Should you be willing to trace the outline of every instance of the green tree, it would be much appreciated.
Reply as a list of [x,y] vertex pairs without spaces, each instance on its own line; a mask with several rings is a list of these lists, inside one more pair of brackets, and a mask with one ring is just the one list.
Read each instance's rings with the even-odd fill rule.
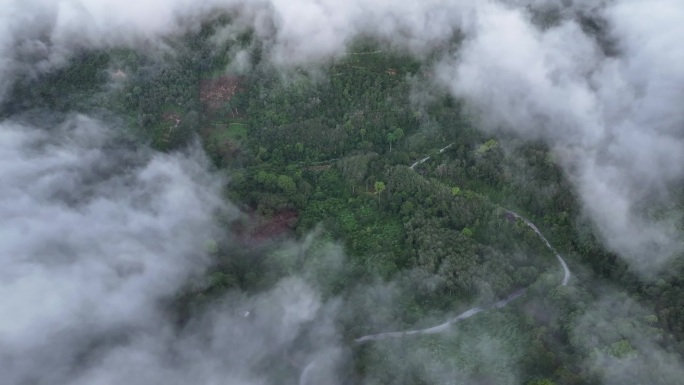
[[395,128],[387,134],[387,141],[389,142],[390,146],[390,153],[392,150],[392,143],[403,138],[404,134],[403,130],[400,128]]
[[378,201],[380,197],[380,194],[384,191],[386,187],[383,181],[376,181],[374,185],[376,195],[378,196]]
[[341,170],[344,177],[352,183],[352,190],[354,193],[356,185],[362,183],[368,173],[369,165],[370,161],[377,158],[377,154],[373,153],[349,156],[342,159],[337,162],[338,166]]
[[285,175],[279,175],[277,181],[277,186],[284,192],[289,196],[290,196],[295,193],[297,188],[296,184],[293,179],[289,176]]
[[263,185],[268,189],[273,189],[278,183],[278,178],[274,174],[267,172],[263,170],[261,170],[256,174],[255,178],[256,182],[257,182]]
[[483,154],[490,150],[499,146],[499,144],[496,140],[492,139],[490,139],[479,147],[476,152],[479,154]]

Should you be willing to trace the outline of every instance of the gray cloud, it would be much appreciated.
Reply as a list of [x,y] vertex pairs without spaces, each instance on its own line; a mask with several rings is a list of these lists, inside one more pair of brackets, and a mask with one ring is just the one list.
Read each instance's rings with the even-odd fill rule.
[[[556,153],[606,244],[642,272],[651,274],[683,249],[678,227],[682,214],[673,210],[666,216],[655,216],[654,212],[672,209],[672,187],[681,182],[684,164],[683,111],[678,107],[684,93],[684,52],[677,40],[683,33],[684,6],[674,0],[661,0],[655,3],[638,1],[514,1],[494,2],[429,0],[421,2],[403,1],[299,1],[258,2],[257,14],[265,28],[257,28],[262,38],[269,43],[271,60],[283,64],[303,63],[342,54],[346,43],[358,35],[369,35],[420,56],[450,41],[457,31],[466,37],[462,48],[436,65],[437,82],[464,99],[477,112],[483,128],[513,130],[524,138],[545,140]],[[535,24],[532,12],[557,11],[557,23],[541,28]],[[588,16],[602,26],[598,32],[586,26]]]
[[478,113],[484,127],[512,130],[524,137],[545,140],[558,155],[569,176],[574,182],[586,209],[597,225],[607,245],[624,257],[640,272],[653,272],[683,247],[676,226],[680,213],[658,219],[644,214],[651,204],[668,204],[673,184],[681,182],[684,164],[683,115],[678,105],[684,94],[684,71],[680,65],[684,52],[675,41],[682,33],[680,20],[684,17],[684,7],[675,1],[660,1],[657,8],[650,3],[624,1],[605,6],[600,14],[608,23],[610,37],[617,43],[618,57],[604,54],[596,38],[586,33],[575,19],[567,18],[545,31],[535,28],[527,12],[490,3],[476,15],[473,30],[456,56],[441,63],[438,71],[440,80],[448,84],[453,93],[464,98]]
[[[80,47],[143,46],[164,47],[160,38],[194,28],[199,20],[216,9],[239,10],[238,27],[252,28],[267,45],[272,62],[283,65],[307,63],[342,54],[349,40],[366,33],[420,56],[462,32],[466,38],[463,49],[437,66],[437,80],[479,112],[484,127],[511,130],[526,138],[543,139],[554,149],[607,243],[642,271],[652,271],[681,249],[676,227],[677,215],[657,220],[644,214],[646,201],[669,203],[672,184],[679,182],[682,174],[684,112],[678,105],[684,91],[684,52],[677,39],[683,34],[684,7],[676,0],[593,2],[587,1],[411,1],[215,0],[199,3],[191,0],[122,2],[113,0],[47,1],[7,1],[0,19],[0,99],[18,73],[48,70],[63,63],[72,51]],[[104,123],[79,115],[51,128],[12,121],[0,122],[0,165],[4,179],[0,191],[0,259],[0,307],[6,315],[0,321],[0,367],[8,383],[172,383],[270,383],[272,372],[262,368],[286,362],[287,350],[300,345],[295,339],[315,321],[319,343],[305,343],[295,373],[320,352],[334,368],[342,357],[332,319],[337,305],[323,301],[313,285],[295,277],[282,281],[277,289],[251,297],[236,297],[192,320],[190,328],[179,333],[165,316],[160,304],[211,263],[199,250],[217,230],[212,223],[212,212],[223,207],[218,194],[220,181],[208,172],[200,154],[161,155],[119,145]],[[577,12],[592,12],[606,20],[608,37],[615,42],[617,55],[611,55],[574,19]],[[535,26],[525,7],[560,9],[561,23],[544,30]],[[248,305],[256,309],[257,321],[247,322],[232,310]],[[669,355],[657,352],[658,362],[675,363]],[[630,367],[608,357],[609,367]],[[650,341],[640,345],[658,352]],[[383,291],[378,289],[378,297],[393,296]]]
[[7,316],[0,321],[0,352],[5,381],[18,384],[33,378],[40,383],[58,383],[89,343],[135,330],[153,329],[161,316],[158,301],[174,295],[184,282],[202,272],[210,262],[206,255],[197,252],[215,232],[211,220],[213,212],[222,206],[218,193],[219,181],[209,176],[200,160],[178,156],[154,155],[119,143],[100,122],[80,115],[48,129],[9,121],[0,125],[0,161],[3,177],[0,200],[2,271],[0,275],[0,307]]
[[[74,116],[51,128],[6,120],[0,127],[0,165],[4,179],[0,192],[0,262],[0,308],[5,315],[0,322],[0,369],[6,384],[106,384],[117,382],[136,384],[163,383],[173,384],[202,383],[262,384],[279,382],[284,374],[296,381],[303,367],[316,357],[327,357],[324,367],[330,381],[337,377],[330,375],[344,361],[334,320],[340,305],[335,301],[322,301],[318,288],[298,277],[285,278],[269,291],[250,296],[233,291],[204,310],[195,312],[183,328],[177,327],[166,306],[187,283],[199,281],[212,262],[203,250],[207,239],[221,239],[214,218],[217,213],[233,218],[238,213],[223,202],[219,192],[225,180],[208,172],[207,162],[197,148],[168,155],[150,152],[126,141],[104,123],[84,116]],[[310,258],[326,265],[339,257],[334,247]]]
[[663,347],[661,343],[663,338],[659,329],[653,327],[658,318],[624,294],[606,292],[601,298],[590,305],[583,315],[575,320],[572,325],[572,342],[586,358],[585,364],[588,372],[600,378],[603,384],[674,384],[680,382],[684,374],[684,367],[679,356]]

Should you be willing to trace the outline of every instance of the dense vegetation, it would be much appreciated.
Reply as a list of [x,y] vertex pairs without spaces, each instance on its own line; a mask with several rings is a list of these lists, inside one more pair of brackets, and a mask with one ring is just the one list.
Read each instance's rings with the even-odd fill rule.
[[[279,71],[260,59],[260,47],[246,35],[218,49],[207,42],[210,26],[174,45],[174,52],[149,55],[133,51],[85,52],[73,58],[67,68],[18,82],[13,91],[18,103],[2,106],[3,115],[31,110],[86,111],[119,121],[133,136],[162,151],[174,151],[198,136],[216,168],[232,176],[225,195],[245,212],[240,220],[225,224],[227,232],[235,234],[231,242],[220,240],[207,246],[218,259],[205,288],[190,290],[179,298],[179,313],[194,311],[232,289],[255,292],[272,286],[281,278],[301,269],[303,264],[316,266],[315,282],[327,298],[340,297],[359,304],[337,321],[347,339],[375,332],[373,325],[392,325],[397,329],[411,328],[446,313],[502,298],[516,289],[530,286],[529,294],[518,305],[462,324],[463,333],[402,340],[354,347],[354,372],[371,383],[430,383],[427,369],[405,364],[419,351],[444,367],[459,367],[465,377],[495,384],[512,375],[529,384],[578,384],[597,382],[595,371],[588,371],[582,362],[597,351],[618,356],[631,352],[631,342],[624,332],[594,342],[594,351],[572,334],[569,327],[587,311],[585,304],[600,295],[589,281],[623,288],[651,313],[629,322],[643,322],[662,336],[661,344],[684,354],[684,275],[668,274],[655,282],[640,280],[623,262],[604,249],[588,221],[582,220],[577,200],[547,147],[538,143],[518,143],[515,138],[485,136],[463,112],[460,102],[428,85],[430,74],[420,63],[397,52],[382,50],[370,42],[358,42],[346,57],[311,69]],[[557,288],[561,273],[552,255],[530,228],[505,217],[503,207],[513,209],[531,218],[580,274],[571,287]],[[223,72],[237,46],[249,50],[252,69],[245,74]],[[484,349],[465,354],[462,346],[483,343],[480,337],[497,341],[504,361],[487,363]],[[358,288],[392,282],[400,292],[391,306]],[[316,233],[302,260],[289,258],[285,238],[304,239]],[[331,244],[341,244],[348,259],[336,270],[322,266]],[[430,154],[430,159],[412,169],[409,165]],[[681,263],[671,271],[682,272]],[[388,356],[387,351],[404,352]]]

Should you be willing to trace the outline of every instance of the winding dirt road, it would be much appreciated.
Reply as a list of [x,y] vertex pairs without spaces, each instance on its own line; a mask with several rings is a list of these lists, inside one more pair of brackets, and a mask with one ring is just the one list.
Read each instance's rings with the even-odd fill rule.
[[[511,294],[505,299],[485,307],[477,307],[470,309],[451,319],[439,325],[424,329],[413,330],[381,333],[365,336],[355,339],[355,342],[360,343],[391,338],[401,338],[406,336],[424,334],[432,334],[444,332],[453,324],[457,322],[471,317],[481,312],[494,308],[501,308],[517,298],[526,294],[526,289],[521,289]],[[561,265],[564,272],[563,278],[561,282],[561,286],[566,286],[570,280],[571,273],[565,261],[541,232],[532,222],[523,216],[511,210],[504,208],[505,212],[522,221],[535,232],[540,239],[544,242],[548,249],[552,251]],[[418,165],[423,163],[431,158],[428,156],[417,161],[410,166],[412,170]],[[454,145],[451,143],[438,151],[442,153]]]
[[527,226],[531,228],[546,245],[554,254],[561,265],[564,271],[564,276],[561,283],[561,286],[566,286],[570,278],[571,273],[565,261],[536,226],[530,221],[526,218],[509,209],[505,209],[506,212],[512,215],[516,218],[522,220]]
[[395,332],[390,332],[364,336],[356,339],[355,342],[360,343],[368,341],[378,340],[390,338],[399,338],[410,335],[425,334],[435,334],[447,331],[451,325],[457,322],[471,317],[478,313],[494,308],[502,308],[512,301],[526,293],[526,289],[521,289],[508,296],[506,299],[499,301],[487,307],[476,307],[468,310],[453,318],[452,318],[441,324],[436,326],[424,329]]
[[[411,335],[440,333],[448,330],[449,326],[455,323],[473,316],[481,312],[495,308],[501,308],[516,299],[526,294],[527,289],[520,289],[510,295],[506,298],[486,307],[477,307],[470,309],[451,319],[439,325],[424,329],[382,333],[365,336],[355,339],[355,342],[360,343],[391,338],[400,338]],[[564,274],[563,278],[561,282],[561,286],[566,286],[570,278],[571,274],[569,269],[565,261],[535,225],[524,217],[510,210],[505,209],[506,212],[521,220],[536,233],[539,237],[554,254],[563,268]]]
[[[395,338],[401,338],[413,335],[422,335],[442,333],[448,330],[452,324],[456,323],[471,317],[479,313],[492,309],[498,309],[504,307],[516,299],[526,294],[527,289],[519,289],[504,299],[490,305],[472,308],[452,318],[441,324],[429,328],[421,329],[381,333],[363,336],[355,339],[355,343],[364,343],[370,341],[374,341]],[[504,209],[505,212],[522,221],[537,234],[547,247],[556,257],[562,267],[564,274],[560,286],[567,286],[570,278],[571,274],[566,262],[537,227],[529,220],[523,216],[509,209]],[[300,377],[300,385],[307,385],[307,376],[315,366],[316,360],[314,360],[306,366]],[[409,167],[413,170],[418,165],[427,161],[431,158],[428,156],[417,161]],[[453,145],[453,143],[439,150],[441,154]]]

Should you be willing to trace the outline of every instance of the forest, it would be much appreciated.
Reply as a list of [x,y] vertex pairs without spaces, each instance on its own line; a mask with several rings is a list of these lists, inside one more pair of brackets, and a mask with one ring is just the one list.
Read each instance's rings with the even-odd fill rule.
[[[209,39],[226,20],[220,19],[169,43],[173,51],[152,54],[127,48],[81,50],[61,69],[17,81],[0,108],[2,118],[47,111],[60,117],[82,112],[115,123],[122,139],[165,153],[181,152],[198,143],[205,152],[213,172],[226,177],[221,196],[240,210],[236,218],[215,217],[224,233],[207,240],[205,250],[214,260],[199,282],[189,282],[169,305],[178,330],[194,327],[193,318],[240,292],[244,297],[276,289],[282,280],[302,273],[325,302],[341,301],[345,310],[336,312],[332,324],[349,356],[341,370],[348,383],[385,384],[446,383],[552,385],[602,384],[610,363],[649,355],[637,330],[653,337],[659,348],[681,359],[684,355],[684,260],[680,255],[658,279],[644,279],[603,244],[551,148],[541,141],[522,141],[513,134],[493,134],[478,128],[478,120],[460,99],[432,85],[430,67],[414,57],[366,37],[353,40],[346,56],[308,67],[281,69],[264,59],[264,47],[247,32],[218,47]],[[298,383],[307,364],[297,350],[318,336],[303,329],[288,351],[268,352],[255,365],[286,383]],[[523,288],[526,293],[501,309],[489,310],[450,326],[456,331],[358,344],[356,338],[384,332],[429,328],[464,310],[494,303]],[[552,251],[527,223],[506,213],[510,210],[531,220],[567,263],[573,274],[567,287],[559,284],[564,273]],[[232,55],[240,49],[248,53],[249,71],[231,69]],[[619,292],[618,302],[599,306],[607,291]],[[434,373],[447,369],[460,375],[441,382]],[[606,312],[601,322],[587,324],[598,310]],[[669,383],[652,376],[651,384]]]

